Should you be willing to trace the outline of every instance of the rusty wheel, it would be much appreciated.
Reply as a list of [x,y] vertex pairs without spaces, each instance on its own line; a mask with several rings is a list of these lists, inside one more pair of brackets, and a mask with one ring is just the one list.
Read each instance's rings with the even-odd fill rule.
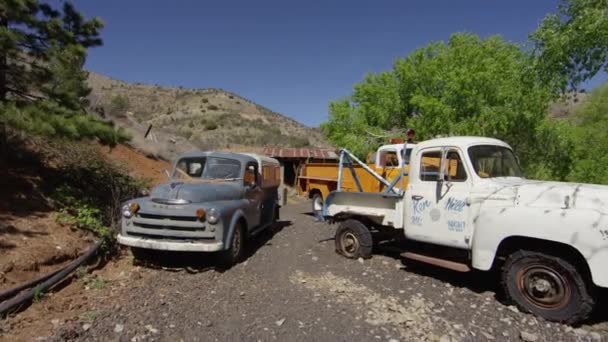
[[351,232],[349,231],[341,235],[341,242],[342,250],[345,256],[351,258],[355,257],[359,249],[360,245],[358,238]]
[[372,248],[373,242],[371,234],[369,230],[362,222],[352,219],[342,222],[336,232],[335,239],[336,251],[345,257],[355,259],[360,257],[364,258],[368,258],[372,256]]
[[241,224],[237,223],[234,229],[230,243],[226,250],[219,252],[219,266],[222,268],[227,269],[233,266],[238,263],[241,259],[243,255],[244,249],[244,230]]
[[522,311],[532,313],[548,320],[569,323],[579,322],[589,315],[595,303],[592,286],[582,270],[576,268],[573,263],[565,259],[537,252],[527,251],[518,251],[508,257],[503,267],[502,277],[503,285],[508,298],[518,306]]
[[517,283],[519,290],[530,303],[543,308],[554,309],[563,307],[567,304],[571,297],[571,291],[570,284],[565,280],[563,276],[554,270],[541,264],[531,265],[521,270],[517,275]]
[[242,232],[239,226],[238,228],[235,228],[234,235],[232,241],[232,245],[230,249],[232,253],[232,257],[234,260],[238,260],[241,254],[242,250]]

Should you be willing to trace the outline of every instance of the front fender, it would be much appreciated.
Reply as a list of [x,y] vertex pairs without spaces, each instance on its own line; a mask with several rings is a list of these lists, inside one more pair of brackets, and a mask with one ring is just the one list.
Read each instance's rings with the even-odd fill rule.
[[227,250],[229,247],[230,242],[234,235],[235,228],[240,219],[244,220],[246,224],[248,224],[246,215],[242,209],[238,209],[233,212],[230,218],[224,221],[223,233],[224,248],[222,249]]
[[564,244],[572,247],[584,257],[590,269],[593,282],[598,286],[608,287],[608,269],[603,264],[608,258],[608,233],[602,231],[601,221],[605,215],[594,210],[578,209],[548,209],[524,206],[510,207],[483,208],[473,219],[475,227],[472,245],[472,266],[477,269],[484,270],[489,270],[492,266],[501,242],[509,237],[518,236],[545,240]]

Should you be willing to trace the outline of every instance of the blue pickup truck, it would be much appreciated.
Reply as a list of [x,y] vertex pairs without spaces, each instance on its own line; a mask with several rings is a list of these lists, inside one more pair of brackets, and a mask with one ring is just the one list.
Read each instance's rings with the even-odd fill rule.
[[245,239],[270,227],[278,218],[279,212],[278,189],[280,182],[280,166],[278,160],[253,154],[209,152],[193,152],[180,156],[175,163],[168,182],[154,188],[148,196],[133,199],[126,202],[122,208],[122,217],[121,230],[118,236],[118,243],[131,247],[135,250],[142,249],[199,252],[215,252],[219,254],[222,263],[230,266],[238,262],[242,256]]

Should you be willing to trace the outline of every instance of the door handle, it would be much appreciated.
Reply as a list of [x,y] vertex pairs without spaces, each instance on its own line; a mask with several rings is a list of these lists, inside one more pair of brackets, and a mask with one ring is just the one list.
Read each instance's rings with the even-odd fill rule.
[[422,195],[413,195],[411,196],[412,200],[418,201],[424,198],[423,197]]

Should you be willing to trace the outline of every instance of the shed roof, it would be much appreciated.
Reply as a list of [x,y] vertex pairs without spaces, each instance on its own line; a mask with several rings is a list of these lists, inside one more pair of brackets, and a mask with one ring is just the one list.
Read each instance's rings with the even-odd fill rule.
[[274,158],[281,158],[304,159],[312,158],[317,159],[338,159],[338,156],[336,152],[330,149],[316,148],[291,148],[269,147],[265,147],[263,150],[263,154]]

